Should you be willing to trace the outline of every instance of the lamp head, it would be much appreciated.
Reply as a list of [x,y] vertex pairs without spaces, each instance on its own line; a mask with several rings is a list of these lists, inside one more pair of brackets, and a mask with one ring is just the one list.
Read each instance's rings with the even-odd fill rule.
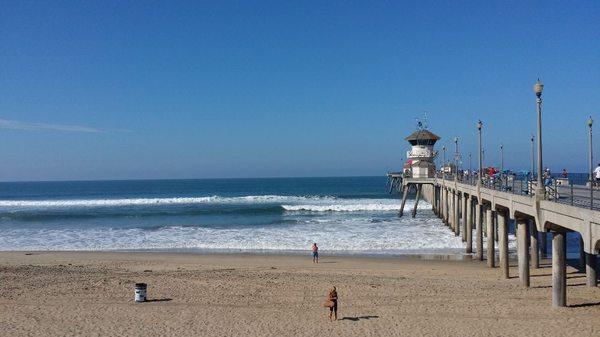
[[483,126],[483,124],[481,120],[479,120],[477,124],[477,129],[480,130],[481,130],[482,126]]
[[588,126],[591,128],[593,124],[593,119],[590,117],[592,116],[590,116],[587,122]]
[[454,142],[457,143],[458,143],[458,137],[454,137]]
[[535,83],[533,88],[535,93],[537,97],[541,97],[541,96],[543,89],[544,86],[542,82],[538,79],[536,83]]

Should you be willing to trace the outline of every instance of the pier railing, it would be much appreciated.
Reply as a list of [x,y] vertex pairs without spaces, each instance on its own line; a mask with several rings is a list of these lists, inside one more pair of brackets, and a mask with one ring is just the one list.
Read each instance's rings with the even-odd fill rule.
[[[555,176],[551,178],[550,183],[545,184],[545,199],[554,202],[584,208],[595,210],[600,210],[600,186],[593,186],[594,182],[592,182],[588,179],[562,179],[559,177]],[[481,187],[514,194],[534,196],[537,183],[537,181],[531,179],[531,175],[526,176],[515,174],[501,174],[487,177],[487,175],[481,177]],[[476,174],[462,174],[437,172],[436,178],[448,181],[455,181],[476,186],[479,178]],[[590,183],[594,188],[590,191]],[[587,182],[587,186],[583,185]]]

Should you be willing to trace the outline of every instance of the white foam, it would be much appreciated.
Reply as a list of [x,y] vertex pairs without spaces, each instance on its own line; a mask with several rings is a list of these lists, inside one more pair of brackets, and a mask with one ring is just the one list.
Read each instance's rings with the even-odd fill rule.
[[[393,202],[389,202],[385,199],[381,199],[387,201],[383,202],[375,202],[375,203],[367,201],[363,203],[335,204],[310,204],[288,205],[281,205],[287,211],[299,211],[322,212],[338,212],[375,211],[396,211],[400,209],[400,203],[396,200]],[[426,209],[431,209],[431,205],[422,202],[417,208],[421,210]],[[412,204],[405,205],[405,210],[411,209]]]
[[0,207],[26,208],[83,207],[104,207],[127,206],[154,205],[203,204],[251,203],[272,203],[295,202],[305,202],[308,200],[331,200],[335,198],[331,197],[311,196],[290,196],[268,195],[259,195],[257,196],[225,197],[216,196],[198,197],[149,198],[106,199],[74,199],[52,200],[0,200]]
[[408,252],[443,251],[447,250],[458,251],[465,248],[460,238],[456,236],[440,220],[434,217],[431,211],[424,210],[414,218],[408,217],[398,218],[394,217],[377,219],[374,223],[372,216],[331,217],[326,221],[305,221],[290,225],[253,226],[232,228],[222,227],[167,226],[151,230],[136,228],[120,229],[98,228],[66,228],[62,229],[36,228],[15,228],[5,230],[0,238],[0,250],[118,250],[141,249],[195,249],[249,251],[261,250],[284,251],[304,251],[313,242],[317,242],[323,251],[390,254]]

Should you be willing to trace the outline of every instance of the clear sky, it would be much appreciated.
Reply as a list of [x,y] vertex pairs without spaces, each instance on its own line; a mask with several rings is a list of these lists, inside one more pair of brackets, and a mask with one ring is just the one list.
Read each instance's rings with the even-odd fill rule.
[[[400,168],[409,145],[403,138],[416,129],[414,118],[428,111],[430,129],[442,137],[441,143],[453,148],[452,137],[460,136],[462,150],[475,154],[476,120],[483,120],[487,164],[499,164],[499,144],[504,142],[506,167],[517,169],[530,167],[530,135],[535,129],[535,97],[531,88],[538,76],[545,83],[543,120],[544,160],[554,170],[586,171],[587,164],[587,116],[595,117],[600,140],[600,1],[326,1],[138,1],[1,1],[0,5],[0,180],[177,178],[380,175]],[[600,162],[600,141],[595,141],[596,157]]]

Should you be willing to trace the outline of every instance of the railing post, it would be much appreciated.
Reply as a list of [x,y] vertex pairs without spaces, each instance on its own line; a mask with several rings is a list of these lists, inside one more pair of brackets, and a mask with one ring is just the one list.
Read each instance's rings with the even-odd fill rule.
[[571,196],[570,194],[571,202],[572,207],[574,204],[574,194],[573,183],[574,182],[570,181],[570,190]]

